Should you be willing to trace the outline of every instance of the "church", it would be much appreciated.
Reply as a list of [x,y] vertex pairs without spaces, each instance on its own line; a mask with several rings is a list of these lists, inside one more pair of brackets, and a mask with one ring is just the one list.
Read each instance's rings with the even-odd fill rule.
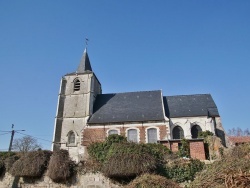
[[174,152],[180,147],[181,139],[185,138],[189,140],[191,157],[206,160],[203,139],[198,138],[198,133],[207,130],[220,137],[223,143],[225,134],[217,107],[211,95],[207,94],[164,96],[161,90],[103,94],[101,84],[92,69],[86,47],[78,67],[75,72],[64,75],[61,80],[60,89],[58,97],[57,111],[55,120],[53,140],[53,150],[64,149],[68,150],[72,158],[76,161],[83,160],[86,155],[86,148],[90,143],[98,141],[103,141],[108,135],[117,134],[127,137],[128,141],[139,143],[160,143],[165,145]]

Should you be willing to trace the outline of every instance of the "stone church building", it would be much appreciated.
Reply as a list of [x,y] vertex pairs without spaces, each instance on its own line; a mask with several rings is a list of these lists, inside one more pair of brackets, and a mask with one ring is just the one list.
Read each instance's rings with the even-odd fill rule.
[[120,93],[102,94],[101,84],[92,69],[86,48],[79,65],[76,71],[62,77],[58,99],[57,112],[55,120],[53,144],[53,150],[60,149],[67,149],[74,160],[79,161],[86,155],[86,146],[90,143],[96,141],[103,141],[109,134],[117,134],[126,136],[129,141],[140,143],[161,143],[167,146],[173,151],[178,151],[182,137],[188,139],[190,144],[190,154],[192,158],[205,159],[203,139],[197,138],[200,131],[210,131],[223,139],[224,133],[217,107],[211,95],[206,94],[163,96],[161,90],[149,91],[140,91]]

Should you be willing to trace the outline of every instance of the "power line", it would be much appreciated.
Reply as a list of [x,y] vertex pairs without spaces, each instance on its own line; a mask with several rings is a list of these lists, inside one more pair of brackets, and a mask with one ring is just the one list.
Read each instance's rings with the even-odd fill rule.
[[18,132],[17,133],[28,136],[41,140],[52,143],[54,142],[44,139],[40,138],[26,134]]
[[6,133],[0,134],[0,136],[3,135],[10,134],[12,132],[10,132]]

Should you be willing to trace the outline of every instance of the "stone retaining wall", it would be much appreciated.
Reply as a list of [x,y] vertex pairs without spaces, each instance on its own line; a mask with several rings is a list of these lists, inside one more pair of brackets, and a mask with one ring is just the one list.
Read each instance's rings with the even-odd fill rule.
[[0,180],[0,187],[3,188],[120,188],[121,186],[113,184],[110,179],[109,179],[105,177],[100,173],[87,173],[83,175],[78,175],[72,178],[70,182],[71,183],[63,184],[55,183],[47,176],[46,175],[39,179],[30,180],[25,180],[24,178],[14,177],[8,173],[6,173],[5,176],[1,177]]

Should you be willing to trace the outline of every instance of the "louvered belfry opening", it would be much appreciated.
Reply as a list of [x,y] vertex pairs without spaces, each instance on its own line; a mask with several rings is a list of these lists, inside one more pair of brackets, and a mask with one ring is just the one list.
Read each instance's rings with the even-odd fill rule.
[[74,91],[79,91],[80,89],[80,83],[79,79],[76,79],[74,82]]

